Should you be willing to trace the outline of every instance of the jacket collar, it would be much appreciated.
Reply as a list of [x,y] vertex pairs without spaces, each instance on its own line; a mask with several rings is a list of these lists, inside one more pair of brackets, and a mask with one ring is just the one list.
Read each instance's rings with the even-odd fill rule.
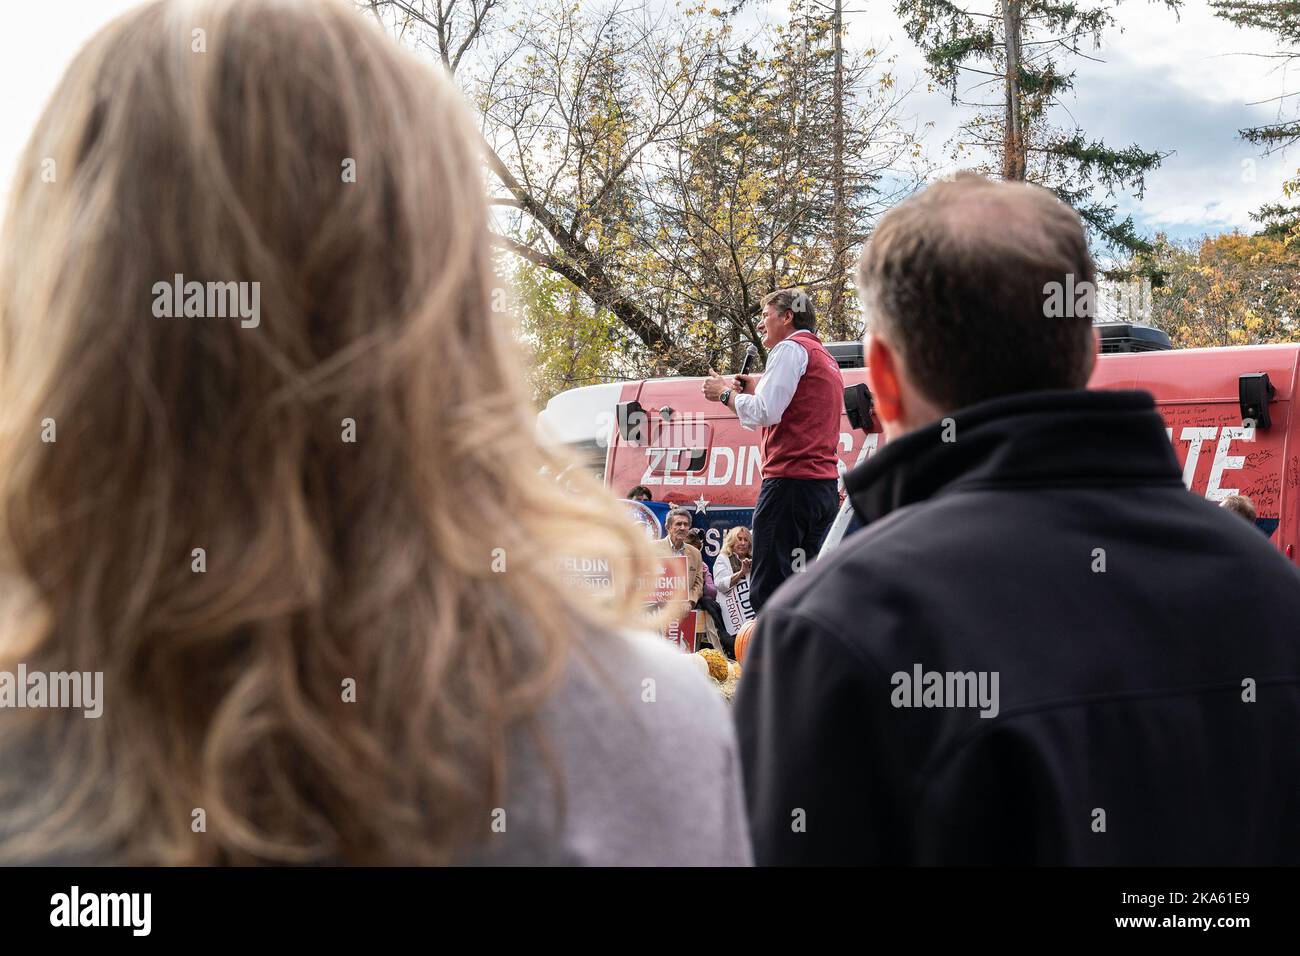
[[874,456],[845,475],[845,487],[859,518],[867,524],[901,507],[953,491],[978,487],[1024,487],[1182,485],[1181,472],[1152,397],[1147,392],[1063,390],[1022,393],[974,404],[886,444]]
[[[816,333],[810,330],[802,329],[797,329],[776,344],[778,345],[791,340],[797,336],[804,335],[819,343],[821,342]],[[777,347],[774,344],[773,348]]]

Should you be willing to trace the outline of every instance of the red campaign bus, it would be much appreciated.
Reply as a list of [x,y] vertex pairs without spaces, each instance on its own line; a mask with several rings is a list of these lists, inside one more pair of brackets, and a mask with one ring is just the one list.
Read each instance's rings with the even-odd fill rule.
[[[1154,395],[1189,488],[1215,502],[1237,492],[1252,499],[1260,528],[1289,558],[1296,559],[1300,497],[1300,427],[1290,413],[1300,367],[1300,344],[1171,350],[1166,335],[1140,325],[1116,324],[1099,327],[1103,346],[1089,388],[1144,390]],[[715,556],[722,531],[735,523],[749,524],[761,479],[757,432],[742,428],[731,411],[702,397],[699,378],[665,378],[577,388],[553,397],[538,418],[542,434],[580,449],[611,489],[621,496],[638,484],[650,489],[654,499],[688,507],[707,533],[706,550]],[[860,342],[827,345],[840,363],[845,385],[845,405],[838,448],[842,472],[862,462],[880,446],[879,424],[871,414]],[[823,549],[832,548],[852,524],[851,509],[844,505]]]

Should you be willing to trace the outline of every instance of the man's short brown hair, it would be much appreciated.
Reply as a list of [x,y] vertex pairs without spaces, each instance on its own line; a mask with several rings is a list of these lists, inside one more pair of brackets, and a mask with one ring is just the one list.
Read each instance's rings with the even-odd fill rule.
[[1228,496],[1221,501],[1220,506],[1244,518],[1253,523],[1257,518],[1256,508],[1250,498],[1239,494],[1234,494]]
[[[1045,389],[1085,387],[1095,346],[1090,308],[1076,309],[1072,290],[1095,287],[1095,268],[1079,216],[1047,190],[1025,183],[995,182],[970,172],[930,186],[891,209],[880,221],[862,253],[857,280],[870,327],[896,349],[914,385],[947,411],[1006,394]],[[1065,315],[1053,314],[1046,304],[1053,284],[1064,294]]]
[[765,296],[762,301],[763,306],[773,303],[779,315],[787,311],[793,312],[793,323],[796,330],[815,331],[816,319],[812,298],[804,290],[796,288],[788,288],[774,291]]
[[691,513],[688,509],[681,507],[674,507],[668,511],[664,519],[664,527],[666,532],[671,527],[675,519],[679,517],[684,517],[687,521],[689,525],[693,523]]

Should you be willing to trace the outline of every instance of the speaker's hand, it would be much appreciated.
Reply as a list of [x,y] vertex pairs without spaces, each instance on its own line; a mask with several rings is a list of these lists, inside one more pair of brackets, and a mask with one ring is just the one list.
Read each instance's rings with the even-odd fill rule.
[[740,390],[735,376],[723,376],[710,368],[709,377],[704,380],[701,387],[704,395],[709,401],[717,401],[722,393],[726,389]]

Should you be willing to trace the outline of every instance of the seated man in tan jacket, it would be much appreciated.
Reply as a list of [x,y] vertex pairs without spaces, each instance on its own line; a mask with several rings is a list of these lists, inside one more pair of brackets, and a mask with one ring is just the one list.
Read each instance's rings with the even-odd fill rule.
[[[658,541],[659,550],[665,554],[687,556],[688,589],[680,617],[684,617],[696,609],[703,592],[704,583],[702,554],[686,541],[691,525],[691,516],[686,508],[673,508],[665,518],[666,536]],[[713,629],[711,618],[706,614],[702,616],[706,633],[712,634]]]

